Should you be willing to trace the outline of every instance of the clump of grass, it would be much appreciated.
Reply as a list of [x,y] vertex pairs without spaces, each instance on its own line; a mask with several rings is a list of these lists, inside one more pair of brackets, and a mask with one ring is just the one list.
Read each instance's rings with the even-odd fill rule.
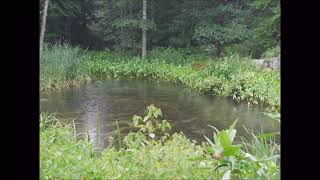
[[[241,138],[242,140],[243,148],[246,152],[252,154],[249,157],[253,163],[249,164],[249,168],[248,173],[253,174],[255,174],[261,177],[263,177],[267,179],[270,179],[270,177],[275,177],[279,178],[280,166],[279,168],[280,160],[280,145],[276,143],[276,133],[272,133],[262,134],[257,135],[251,130],[249,130],[245,128],[250,137],[245,139],[246,138]],[[254,169],[257,171],[253,171],[249,169]]]
[[83,50],[78,47],[72,47],[67,44],[54,44],[50,45],[46,43],[43,48],[43,52],[40,58],[40,87],[42,90],[49,89],[56,89],[64,86],[65,87],[75,85],[73,86],[79,85],[79,81],[87,80],[88,78],[85,73],[83,67],[81,67],[82,63],[85,59],[88,59],[88,55],[86,55],[86,51]]

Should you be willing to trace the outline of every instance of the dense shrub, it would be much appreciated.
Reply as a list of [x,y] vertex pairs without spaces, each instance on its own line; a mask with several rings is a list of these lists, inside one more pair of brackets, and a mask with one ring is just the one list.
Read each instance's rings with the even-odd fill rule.
[[148,53],[147,58],[149,62],[159,62],[173,64],[177,65],[186,63],[186,55],[183,51],[171,48],[167,48],[159,47],[157,48],[155,48]]
[[280,47],[278,44],[277,46],[267,49],[263,55],[264,58],[267,58],[280,57]]

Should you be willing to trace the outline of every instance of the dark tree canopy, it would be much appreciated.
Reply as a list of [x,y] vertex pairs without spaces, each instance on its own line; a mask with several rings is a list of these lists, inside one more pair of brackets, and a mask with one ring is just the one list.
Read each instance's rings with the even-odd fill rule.
[[[266,50],[279,44],[280,38],[280,1],[276,0],[176,0],[178,1],[164,0],[158,1],[152,0],[148,0],[147,7],[147,20],[142,19],[143,0],[56,0],[49,2],[47,21],[47,27],[45,41],[50,42],[67,42],[71,44],[93,49],[110,49],[138,53],[141,51],[141,32],[144,28],[147,32],[147,46],[149,50],[158,47],[187,48],[213,47],[212,51],[220,51],[226,48],[236,46],[247,49],[248,53],[260,54]],[[42,7],[45,1],[41,0],[40,4]]]

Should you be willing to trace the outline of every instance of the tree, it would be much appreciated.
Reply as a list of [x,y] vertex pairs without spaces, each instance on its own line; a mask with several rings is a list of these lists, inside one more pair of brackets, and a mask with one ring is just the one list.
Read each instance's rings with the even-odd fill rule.
[[[146,55],[146,28],[142,28],[142,57],[143,59]],[[143,0],[143,20],[146,21],[147,17],[147,0]]]
[[[143,47],[143,40],[141,31],[146,31],[154,30],[156,27],[153,21],[146,18],[148,17],[143,18],[143,6],[140,6],[143,0],[117,0],[119,1],[111,0],[96,0],[94,12],[95,20],[91,22],[89,27],[101,37],[106,43],[109,49],[118,50],[124,51],[128,53],[131,52],[135,54],[141,54]],[[145,10],[150,7],[150,3],[145,3]],[[147,45],[147,38],[145,41],[145,45]]]
[[[119,50],[127,54],[140,55],[144,58],[148,50],[158,47],[184,48],[201,50],[203,44],[216,52],[215,55],[220,56],[226,48],[238,51],[239,46],[245,55],[253,53],[255,57],[261,55],[266,49],[276,46],[280,41],[280,0],[177,0],[179,1],[165,0],[158,1],[152,0],[57,0],[48,2],[50,7],[47,11],[46,26],[45,30],[46,34],[44,41],[53,42],[67,42],[73,45],[79,45],[83,47],[93,47],[99,49],[104,49]],[[41,0],[40,3],[44,4],[45,0]],[[45,16],[43,11],[41,16]]]
[[193,36],[193,38],[202,43],[207,45],[211,45],[213,51],[216,50],[216,56],[220,58],[221,54],[222,48],[226,45],[234,43],[238,43],[244,40],[250,36],[251,31],[247,27],[243,21],[241,17],[243,13],[242,8],[235,4],[231,2],[227,3],[223,3],[217,2],[216,4],[212,4],[205,9],[202,14],[201,20],[196,26]]
[[70,44],[79,45],[81,46],[84,40],[92,39],[96,39],[90,35],[90,31],[87,27],[88,23],[94,20],[92,15],[93,7],[93,1],[87,0],[56,0],[52,1],[49,1],[49,7],[48,12],[46,32],[46,36],[44,40],[50,42],[65,42]]
[[254,32],[254,37],[253,35],[252,39],[257,47],[258,45],[260,49],[266,50],[266,49],[274,47],[278,45],[280,41],[280,1],[278,0],[251,0],[253,1],[249,4],[251,12],[250,14],[251,16],[247,19],[250,21],[246,22],[250,25]]
[[211,44],[212,48],[212,50],[216,49],[216,56],[219,57],[221,56],[221,50],[224,45],[237,42],[243,40],[248,37],[249,33],[245,26],[240,24],[232,23],[226,26],[223,26],[215,24],[207,24],[198,26],[195,31],[194,36],[196,39],[206,44]]
[[42,24],[40,36],[40,53],[42,52],[44,39],[46,24],[46,20],[47,16],[48,6],[49,0],[45,0],[44,8],[43,13],[42,20]]

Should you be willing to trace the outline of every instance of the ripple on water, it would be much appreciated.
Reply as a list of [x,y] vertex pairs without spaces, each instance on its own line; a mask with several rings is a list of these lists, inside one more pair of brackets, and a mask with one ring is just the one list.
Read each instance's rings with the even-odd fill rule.
[[101,134],[99,142],[106,141],[105,137],[114,136],[116,128],[115,121],[117,120],[122,133],[124,134],[130,132],[132,123],[133,114],[142,115],[147,105],[152,104],[162,109],[163,115],[163,119],[168,119],[176,132],[182,131],[190,138],[198,140],[202,140],[204,134],[211,136],[213,131],[208,125],[212,125],[219,129],[228,128],[236,118],[237,120],[238,135],[245,135],[244,126],[250,129],[261,130],[265,132],[279,132],[279,124],[262,116],[258,108],[253,109],[249,109],[243,104],[233,102],[230,100],[208,96],[200,96],[192,93],[182,85],[177,85],[165,82],[155,83],[139,80],[108,80],[95,83],[88,84],[77,89],[62,89],[61,91],[53,93],[41,93],[41,99],[46,99],[46,101],[41,103],[41,112],[47,111],[51,113],[58,113],[58,117],[68,121],[75,119],[77,133],[84,134],[89,130],[91,138],[96,138],[96,131],[97,113],[100,121],[99,132]]

